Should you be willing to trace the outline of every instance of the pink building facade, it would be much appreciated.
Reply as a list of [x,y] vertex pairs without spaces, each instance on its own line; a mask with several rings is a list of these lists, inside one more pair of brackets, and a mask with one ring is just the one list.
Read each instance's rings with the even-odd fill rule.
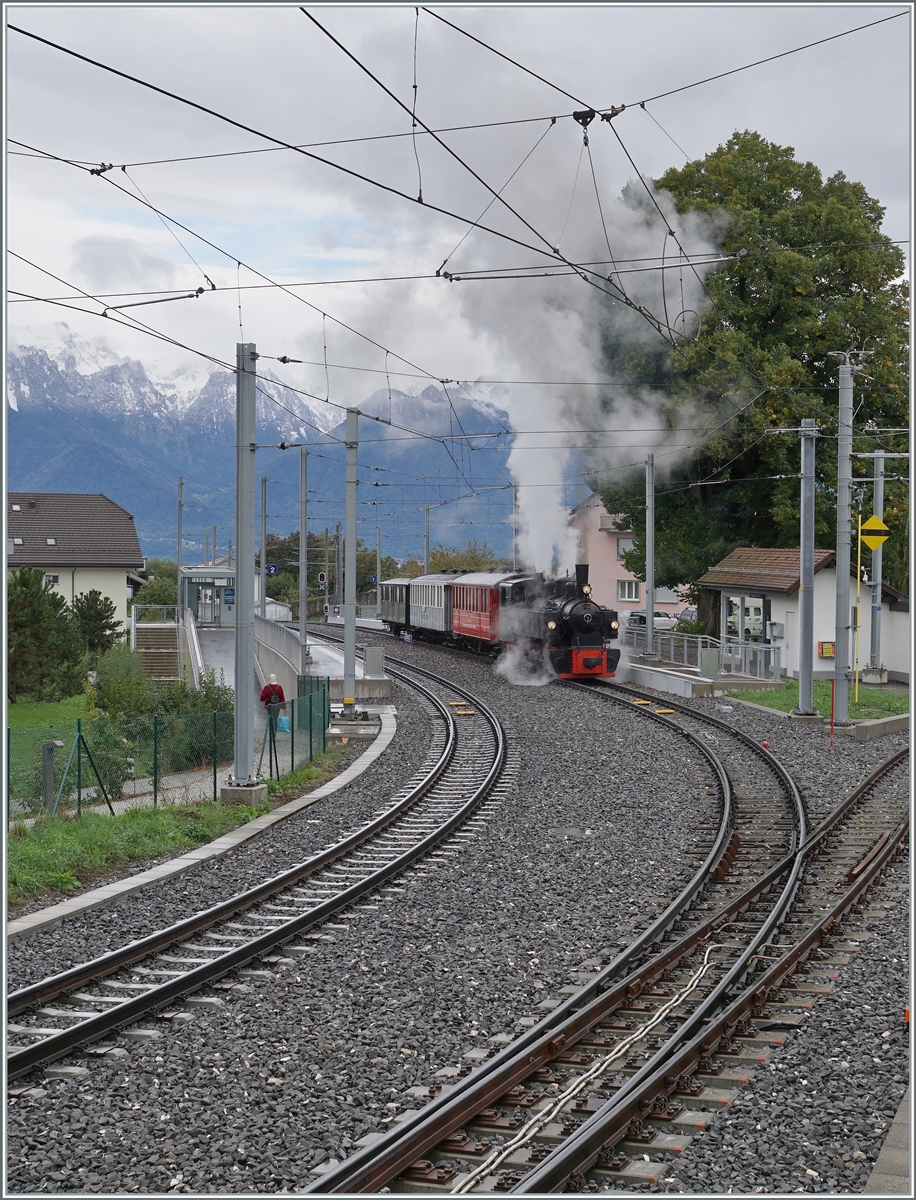
[[[627,570],[622,560],[622,554],[633,547],[633,531],[615,529],[616,518],[607,512],[598,494],[594,493],[572,510],[570,524],[578,532],[580,552],[577,561],[589,563],[589,579],[595,600],[602,605],[620,611],[645,609],[645,585]],[[655,587],[655,612],[677,616],[687,605],[673,589]]]

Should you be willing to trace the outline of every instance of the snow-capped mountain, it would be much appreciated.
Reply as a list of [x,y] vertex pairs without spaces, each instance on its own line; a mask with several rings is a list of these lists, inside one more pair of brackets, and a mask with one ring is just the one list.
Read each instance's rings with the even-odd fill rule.
[[[218,524],[224,546],[234,523],[235,437],[235,378],[230,371],[200,359],[178,367],[155,360],[144,362],[117,354],[102,339],[86,340],[62,322],[49,327],[10,332],[7,359],[8,431],[8,479],[11,490],[103,492],[134,514],[144,553],[173,555],[177,477],[184,476],[185,530],[191,536]],[[443,498],[441,480],[454,480],[449,496],[465,491],[475,469],[482,484],[480,459],[462,447],[455,456],[443,444],[424,438],[410,439],[387,422],[428,433],[499,432],[506,427],[496,394],[466,386],[462,388],[427,387],[415,396],[396,390],[378,389],[359,406],[379,419],[365,434],[372,447],[361,448],[360,463],[399,473],[386,487],[413,476],[440,481],[415,497],[425,504]],[[342,410],[294,392],[265,364],[257,387],[258,468],[274,480],[268,510],[279,532],[297,527],[298,456],[269,449],[281,442],[307,442],[316,451],[309,459],[309,479],[317,521],[332,525],[343,516]],[[396,555],[416,548],[412,525],[423,517],[399,518]],[[364,505],[391,496],[393,492],[368,492]],[[375,525],[375,508],[363,513]],[[460,510],[450,509],[449,519],[456,520]],[[385,480],[384,474],[373,474],[372,482]]]

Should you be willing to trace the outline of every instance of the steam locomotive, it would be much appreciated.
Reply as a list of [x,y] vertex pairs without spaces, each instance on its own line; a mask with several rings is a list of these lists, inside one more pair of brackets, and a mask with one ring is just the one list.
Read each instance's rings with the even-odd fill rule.
[[575,575],[549,581],[540,573],[448,572],[409,579],[393,579],[381,583],[381,616],[393,633],[464,646],[479,652],[494,653],[504,647],[515,647],[534,671],[548,665],[559,678],[572,679],[614,675],[621,652],[610,644],[619,637],[617,613],[592,601],[587,564],[576,564]]

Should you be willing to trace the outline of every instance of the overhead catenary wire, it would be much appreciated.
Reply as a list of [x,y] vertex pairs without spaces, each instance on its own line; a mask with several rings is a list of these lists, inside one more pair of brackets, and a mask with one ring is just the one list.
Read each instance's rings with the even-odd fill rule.
[[[356,277],[341,279],[274,282],[241,285],[241,291],[357,284],[436,280],[435,272],[411,275]],[[740,256],[742,260],[782,252],[799,252],[805,250],[827,249],[836,252],[865,248],[885,248],[889,245],[909,245],[909,239],[887,239],[883,241],[855,243],[815,243],[797,246],[772,246],[767,249],[747,250]],[[574,273],[559,267],[545,273],[536,265],[486,268],[463,268],[458,282],[492,278],[526,278],[521,272],[537,272],[529,277],[538,278],[566,275]],[[619,263],[630,262],[655,261],[660,255],[654,255],[643,258],[616,259],[616,274],[626,274],[679,269],[678,264],[657,263],[649,267],[622,268]],[[162,295],[179,291],[175,288],[96,293],[98,298]],[[715,265],[738,260],[738,255],[730,254],[701,260],[694,256],[695,265]],[[577,263],[578,268],[586,268],[613,265],[610,260],[592,260]],[[236,291],[236,284],[210,288],[217,292]],[[39,157],[46,157],[72,165],[80,165],[74,160],[59,159],[42,153]],[[74,299],[72,295],[39,298],[51,301]],[[36,302],[36,298],[28,297],[11,303]],[[491,276],[492,271],[500,274]],[[19,294],[10,290],[11,295]]]
[[423,203],[422,172],[416,141],[416,131],[417,127],[416,110],[418,95],[417,72],[417,50],[419,15],[419,8],[415,8],[415,25],[413,47],[413,91],[411,117],[412,144],[418,172],[418,202]]
[[[785,389],[788,390],[793,390],[791,389]],[[432,377],[430,378],[436,378],[434,377],[430,376]],[[875,24],[879,24],[877,23],[872,23]],[[780,389],[778,390],[782,390],[784,389]],[[886,18],[889,19],[891,18]],[[839,35],[838,34],[838,36],[839,36]],[[42,41],[43,41],[43,40],[42,39]],[[120,73],[120,72],[119,71],[119,73]],[[540,252],[540,251],[539,250],[539,252]]]
[[[449,261],[468,237],[479,222],[496,201],[497,197],[493,197],[482,211],[477,221],[467,229],[459,241],[446,257],[435,274],[438,278]],[[512,181],[534,152],[538,148],[548,132],[554,127],[555,121],[551,120],[545,129],[540,135],[535,143],[499,190],[499,196]]]
[[908,11],[901,11],[883,18],[840,32],[791,49],[693,82],[643,99],[626,105],[627,108],[645,104],[698,87],[706,84],[800,52],[876,26],[899,17],[909,15]]
[[[270,142],[281,148],[296,152],[386,192],[414,203],[419,203],[416,198],[399,189],[325,158],[284,140],[262,132],[206,106],[79,53],[69,48],[9,23],[7,28],[80,60],[210,115],[217,119]],[[497,237],[527,249],[553,257],[549,248],[533,245],[502,231],[481,225],[478,220],[476,227]],[[426,201],[422,207],[468,224],[476,224],[473,220]],[[107,172],[114,168],[112,163],[89,172],[107,180]],[[82,163],[61,159],[81,168],[85,169]],[[438,137],[432,129],[426,129],[434,137]]]
[[[389,349],[366,334],[343,321],[326,313],[316,305],[288,290],[284,285],[272,280],[262,272],[244,263],[209,239],[175,219],[170,217],[177,225],[227,257],[236,262],[239,271],[243,265],[248,269],[271,284],[286,292],[315,312],[322,315],[323,323],[328,317],[337,324],[383,352]],[[427,378],[442,383],[442,377],[431,372],[425,371],[415,363],[392,350],[391,354],[400,361],[415,368]],[[104,174],[104,181],[114,187],[133,200],[144,204],[158,213],[159,209],[149,201],[143,200],[135,196]],[[72,166],[78,165],[69,160],[60,160]],[[325,400],[330,403],[329,391]],[[241,304],[240,306],[240,330],[241,328]],[[448,401],[451,407],[451,400],[449,396]],[[85,169],[77,166],[77,169]]]
[[[641,100],[628,103],[623,107],[629,110],[651,102],[758,66],[884,23],[897,17],[908,15],[905,10],[892,15],[742,66]],[[149,166],[261,154],[277,153],[289,147],[283,145],[243,150],[179,156],[153,160],[141,160],[125,163],[129,167]],[[503,127],[549,120],[572,119],[571,112],[543,116],[511,119],[438,128],[428,133],[440,133],[462,132]],[[414,136],[412,132],[392,133],[296,144],[289,148],[303,150],[397,139]],[[573,100],[570,94],[458,27],[451,26],[543,82]],[[79,160],[81,166],[95,166],[88,160]],[[445,22],[442,17],[428,9],[423,10]],[[606,105],[597,111],[607,111],[611,106]],[[427,130],[421,130],[419,136],[427,136]]]
[[[615,289],[615,294],[577,267],[555,247],[520,213],[511,205],[445,142],[422,122],[420,122],[433,136],[435,141],[475,179],[539,240],[548,248],[539,252],[550,254],[575,270],[586,283],[601,292],[621,300],[639,314],[664,337],[663,328],[659,320],[643,306],[635,304],[617,285],[611,284]],[[401,108],[408,112],[407,106],[355,55],[350,51],[305,8],[301,5],[299,10],[336,45]],[[673,331],[669,331],[669,340],[673,342]]]

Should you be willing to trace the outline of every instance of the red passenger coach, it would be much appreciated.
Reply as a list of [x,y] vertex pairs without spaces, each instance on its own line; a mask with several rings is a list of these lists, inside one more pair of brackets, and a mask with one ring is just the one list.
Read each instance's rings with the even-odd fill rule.
[[452,632],[455,637],[473,640],[476,648],[481,648],[480,643],[492,646],[499,642],[499,583],[517,576],[493,572],[474,572],[458,576],[452,586]]

